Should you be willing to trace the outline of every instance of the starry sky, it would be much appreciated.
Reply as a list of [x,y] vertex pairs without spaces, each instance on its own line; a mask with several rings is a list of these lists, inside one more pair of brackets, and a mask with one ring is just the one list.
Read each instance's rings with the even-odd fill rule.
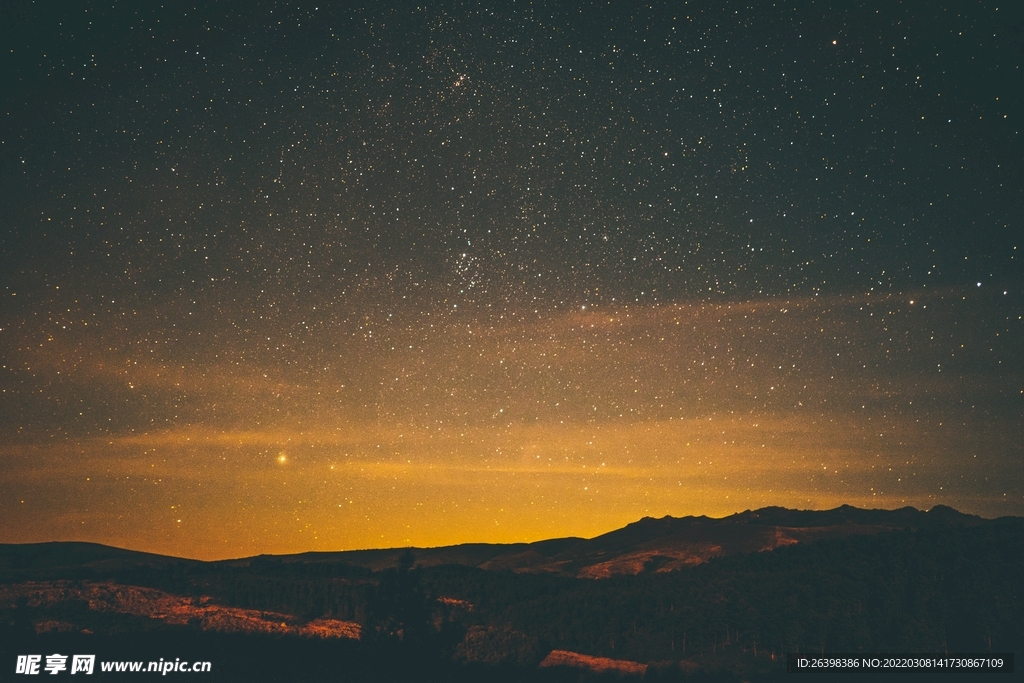
[[84,540],[205,559],[272,553],[597,535],[647,515],[724,514],[769,505],[805,508],[949,505],[984,516],[1024,514],[1024,120],[1024,4],[992,2],[516,2],[378,3],[277,2],[49,3],[11,0],[0,15],[0,542]]

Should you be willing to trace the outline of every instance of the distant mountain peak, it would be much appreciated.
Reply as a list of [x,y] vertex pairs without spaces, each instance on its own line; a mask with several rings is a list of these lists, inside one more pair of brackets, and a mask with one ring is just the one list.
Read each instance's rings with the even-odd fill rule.
[[940,515],[947,518],[969,518],[980,519],[976,516],[961,512],[949,506],[938,504],[929,509],[925,514],[932,515]]

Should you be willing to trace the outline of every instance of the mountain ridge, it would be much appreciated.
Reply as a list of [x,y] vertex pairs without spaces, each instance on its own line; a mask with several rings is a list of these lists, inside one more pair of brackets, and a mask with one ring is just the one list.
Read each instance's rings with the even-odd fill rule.
[[[657,677],[664,673],[779,671],[779,653],[804,651],[1013,652],[1024,639],[1021,623],[1024,568],[1024,517],[985,519],[940,506],[931,510],[863,510],[846,506],[827,511],[749,510],[726,517],[646,518],[593,538],[550,539],[532,544],[478,544],[414,550],[415,570],[400,549],[251,557],[213,563],[142,553],[83,542],[0,545],[0,651],[65,651],[70,641],[122,643],[129,635],[162,657],[168,642],[207,644],[223,670],[225,645],[236,649],[244,663],[258,650],[278,662],[285,652],[304,652],[297,660],[323,662],[331,672],[342,654],[349,662],[361,661],[373,673],[397,656],[421,666],[425,647],[439,656],[434,661],[479,681],[511,665],[531,682],[568,668],[615,676],[648,668]],[[407,624],[417,640],[403,641]]]
[[940,525],[973,526],[992,521],[938,504],[926,512],[909,506],[894,510],[858,508],[844,505],[828,510],[796,510],[775,506],[740,512],[725,517],[689,516],[646,517],[592,538],[564,537],[525,543],[468,543],[427,548],[409,547],[337,551],[316,551],[279,555],[261,555],[207,562],[80,541],[56,541],[26,544],[0,544],[0,576],[31,575],[35,578],[56,578],[62,572],[76,568],[99,573],[116,570],[168,568],[199,563],[230,566],[249,566],[260,563],[344,564],[374,571],[395,567],[403,553],[411,551],[420,566],[460,565],[492,570],[552,574],[596,579],[647,571],[671,571],[706,562],[714,557],[771,550],[784,546],[852,535],[874,534],[900,529],[917,529]]

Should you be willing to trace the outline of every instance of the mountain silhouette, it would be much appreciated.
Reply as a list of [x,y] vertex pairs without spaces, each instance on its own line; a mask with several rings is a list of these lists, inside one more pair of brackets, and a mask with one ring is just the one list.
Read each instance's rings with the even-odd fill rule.
[[[825,539],[874,534],[895,530],[913,530],[943,526],[976,526],[987,521],[940,504],[925,512],[909,506],[895,510],[865,509],[845,505],[822,511],[767,507],[719,518],[701,516],[646,518],[590,539],[572,537],[513,544],[471,543],[431,548],[400,548],[270,555],[219,561],[220,565],[244,567],[261,562],[349,565],[375,571],[397,567],[404,551],[414,551],[419,566],[460,565],[485,569],[591,578],[638,574],[646,570],[664,572],[704,563],[711,558],[771,550],[779,547]],[[30,544],[0,544],[0,577],[35,579],[77,579],[135,570],[183,569],[198,561],[81,542],[49,542]]]
[[[658,681],[703,674],[737,681],[782,674],[784,652],[1014,652],[1024,641],[1024,518],[985,519],[948,508],[872,510],[843,506],[831,510],[807,511],[770,507],[713,519],[705,516],[644,518],[594,538],[564,538],[517,544],[465,544],[445,547],[319,552],[205,562],[77,542],[0,545],[0,654],[69,650],[123,652],[126,637],[156,658],[165,656],[167,643],[178,643],[182,651],[205,651],[240,680],[264,680],[278,666],[277,680],[317,679],[344,660],[354,680],[414,680],[412,673],[434,680],[577,680],[580,672],[596,676],[641,676]],[[303,675],[281,663],[303,661]]]
[[[910,507],[895,510],[865,509],[844,505],[831,510],[813,511],[770,507],[738,513],[722,518],[701,516],[645,518],[591,539],[571,537],[516,544],[488,544],[474,543],[432,548],[413,548],[420,566],[456,565],[529,573],[544,573],[585,578],[607,578],[618,575],[630,575],[649,570],[664,572],[703,563],[715,557],[771,550],[777,547],[831,538],[878,533],[900,529],[913,530],[938,526],[969,526],[985,523],[983,518],[962,513],[945,506],[937,506],[926,512]],[[377,571],[397,566],[403,548],[394,549],[317,552],[275,556],[278,562],[340,562]],[[247,558],[228,562],[243,564],[253,561]]]

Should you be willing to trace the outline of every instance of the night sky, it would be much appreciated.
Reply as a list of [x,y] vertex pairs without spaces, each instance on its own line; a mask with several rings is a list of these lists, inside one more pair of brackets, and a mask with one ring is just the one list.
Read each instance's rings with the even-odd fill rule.
[[267,553],[598,535],[646,515],[724,514],[770,505],[805,508],[949,505],[985,517],[1024,513],[1024,3],[616,2],[387,3],[391,8],[325,2],[118,3],[10,1],[0,13],[0,542],[83,540],[206,559]]

